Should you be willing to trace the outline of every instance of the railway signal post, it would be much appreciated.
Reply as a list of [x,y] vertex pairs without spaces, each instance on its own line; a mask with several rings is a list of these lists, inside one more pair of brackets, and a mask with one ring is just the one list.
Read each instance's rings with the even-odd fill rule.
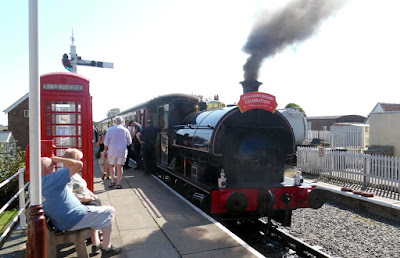
[[110,62],[106,62],[90,60],[85,60],[80,57],[82,56],[78,56],[76,52],[76,47],[74,44],[74,37],[72,33],[71,39],[72,43],[70,47],[70,54],[71,58],[69,59],[67,54],[65,52],[63,55],[62,62],[64,67],[69,71],[75,73],[77,73],[77,65],[90,66],[104,68],[109,68],[113,69],[114,68],[114,64]]

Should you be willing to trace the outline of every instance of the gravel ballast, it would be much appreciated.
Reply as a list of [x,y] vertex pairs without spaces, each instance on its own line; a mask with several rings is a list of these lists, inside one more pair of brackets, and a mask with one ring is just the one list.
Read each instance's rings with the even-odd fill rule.
[[400,226],[398,222],[391,221],[369,213],[370,212],[354,211],[350,210],[346,207],[331,202],[325,204],[319,209],[300,209],[293,211],[292,226],[287,228],[291,234],[302,239],[309,244],[314,245],[322,246],[325,252],[334,257],[358,257],[400,257]]

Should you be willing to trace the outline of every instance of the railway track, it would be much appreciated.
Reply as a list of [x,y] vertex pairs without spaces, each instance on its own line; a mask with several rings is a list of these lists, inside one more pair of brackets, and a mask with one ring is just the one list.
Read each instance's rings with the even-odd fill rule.
[[[267,223],[264,219],[253,220],[240,221],[232,220],[218,221],[223,225],[252,247],[267,257],[317,257],[330,258],[331,256],[323,252],[321,246],[313,246],[290,234],[287,230],[278,228],[278,227],[272,224],[266,233]],[[190,198],[183,196],[182,194],[173,182],[169,177],[161,177],[160,179],[168,185],[181,196],[191,202]]]
[[294,250],[296,254],[297,255],[301,257],[323,257],[330,258],[331,256],[325,253],[321,250],[322,248],[318,246],[312,246],[308,244],[300,239],[293,236],[289,234],[287,230],[279,229],[280,228],[273,227],[271,231],[271,235],[279,238],[283,241],[284,245],[289,247],[291,249],[289,250]]
[[236,222],[222,221],[221,223],[244,241],[261,253],[267,257],[319,257],[328,258],[333,257],[322,251],[323,248],[319,246],[313,246],[292,235],[286,230],[273,225],[269,229],[266,234],[267,222],[261,219],[256,221],[244,221]]

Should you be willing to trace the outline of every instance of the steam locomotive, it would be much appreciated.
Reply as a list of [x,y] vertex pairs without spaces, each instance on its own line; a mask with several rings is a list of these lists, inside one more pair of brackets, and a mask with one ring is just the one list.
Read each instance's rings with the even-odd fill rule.
[[[299,208],[319,208],[324,203],[321,194],[312,186],[303,185],[285,180],[284,175],[284,163],[294,155],[295,147],[293,131],[286,118],[278,111],[273,113],[262,109],[254,109],[241,113],[237,106],[210,109],[206,110],[206,105],[195,96],[180,94],[171,94],[158,97],[147,102],[118,114],[126,119],[138,121],[146,126],[147,120],[151,119],[160,132],[155,148],[157,158],[155,166],[158,175],[168,180],[173,187],[216,219],[228,219],[235,220],[268,217],[280,222],[284,225],[291,225],[292,210]],[[256,81],[242,81],[244,93],[258,90],[260,83]]]

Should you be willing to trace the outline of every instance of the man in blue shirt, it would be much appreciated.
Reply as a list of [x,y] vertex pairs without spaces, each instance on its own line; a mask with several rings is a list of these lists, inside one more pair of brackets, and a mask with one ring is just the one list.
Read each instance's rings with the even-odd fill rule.
[[[71,177],[82,169],[83,165],[81,161],[53,156],[50,158],[45,157],[41,158],[42,193],[43,199],[43,206],[45,214],[50,220],[53,225],[59,230],[66,231],[73,231],[85,228],[91,228],[103,231],[103,254],[112,255],[122,252],[122,248],[111,246],[111,235],[115,211],[112,206],[85,206],[80,202],[67,185]],[[100,250],[100,241],[97,243],[92,243],[92,252],[98,253]],[[54,164],[60,163],[69,168],[64,168],[54,173]]]

